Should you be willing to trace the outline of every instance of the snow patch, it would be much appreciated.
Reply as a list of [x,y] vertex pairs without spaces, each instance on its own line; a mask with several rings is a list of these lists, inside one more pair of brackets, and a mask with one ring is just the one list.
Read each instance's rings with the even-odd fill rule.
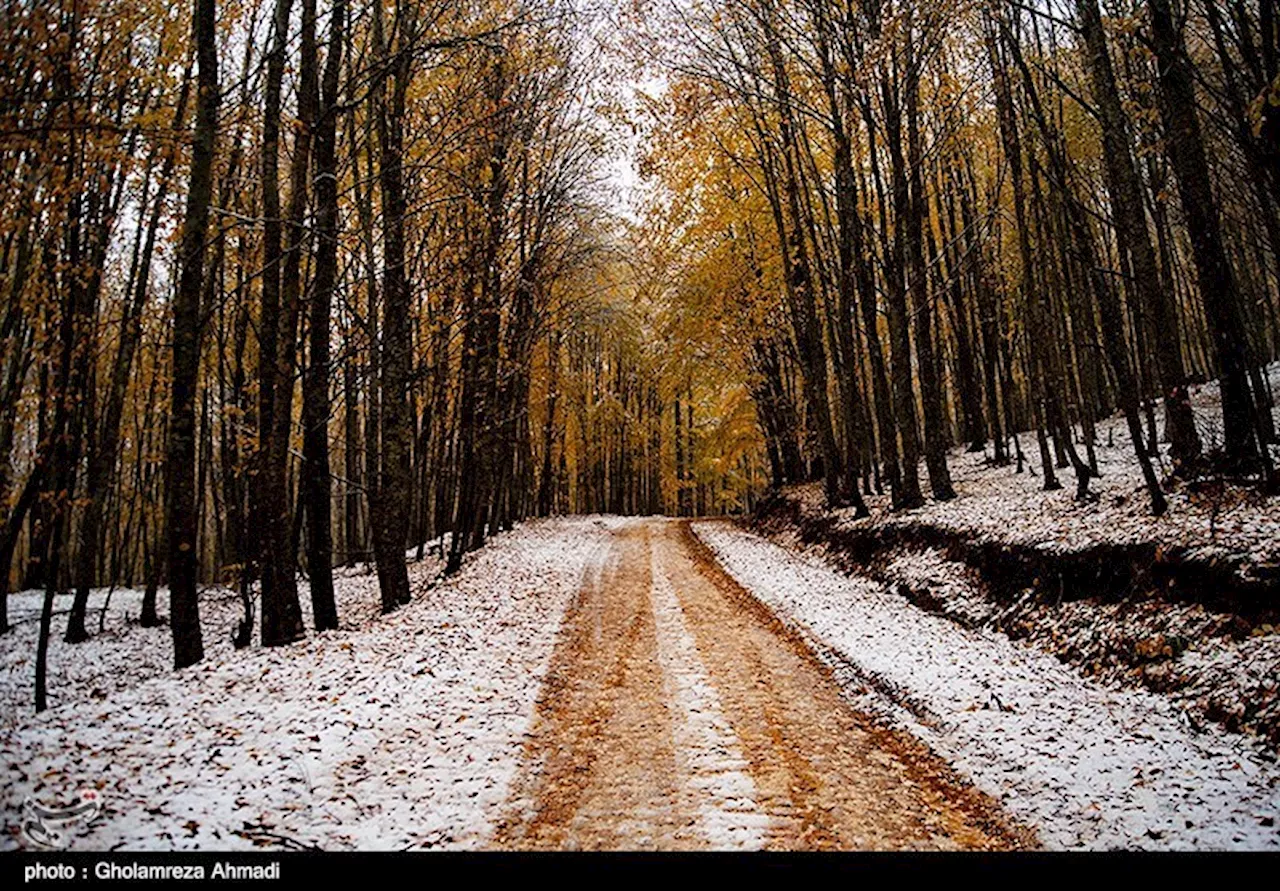
[[676,755],[681,770],[689,779],[684,785],[698,797],[693,806],[697,814],[696,831],[715,849],[757,850],[763,847],[769,820],[758,808],[755,799],[756,790],[736,735],[723,712],[718,695],[699,656],[676,593],[655,548],[651,552],[651,597],[659,661],[663,672],[665,693],[672,709]]

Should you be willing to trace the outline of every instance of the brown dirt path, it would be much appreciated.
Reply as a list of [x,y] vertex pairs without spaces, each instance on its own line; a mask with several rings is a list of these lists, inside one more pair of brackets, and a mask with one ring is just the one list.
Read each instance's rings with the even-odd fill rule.
[[639,520],[621,530],[604,563],[585,580],[562,628],[505,818],[494,837],[497,847],[548,849],[1005,849],[1032,846],[1035,839],[911,735],[887,728],[849,706],[828,670],[772,614],[728,577],[683,521]]

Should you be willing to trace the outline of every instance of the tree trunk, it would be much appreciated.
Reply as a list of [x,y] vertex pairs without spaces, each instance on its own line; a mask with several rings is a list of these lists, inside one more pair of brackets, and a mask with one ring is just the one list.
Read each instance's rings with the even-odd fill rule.
[[[285,293],[287,259],[282,249],[282,216],[279,194],[279,132],[281,93],[292,0],[276,0],[273,41],[267,60],[267,77],[263,124],[263,161],[262,184],[264,214],[262,304],[259,321],[259,462],[254,513],[260,525],[261,641],[267,647],[296,641],[304,633],[297,598],[294,554],[292,550],[288,477],[288,447],[291,419],[297,303],[296,282],[291,294]],[[295,199],[290,206],[289,242],[292,249],[300,234],[295,212],[300,206]],[[310,132],[299,127],[295,156],[301,152],[304,175]],[[303,95],[307,90],[304,77],[299,93],[299,118],[306,114]],[[296,194],[298,159],[294,161],[295,198],[306,199]]]
[[1120,243],[1129,253],[1133,268],[1132,281],[1145,317],[1161,320],[1151,327],[1155,336],[1165,410],[1166,424],[1175,470],[1198,457],[1201,447],[1195,426],[1178,339],[1177,312],[1172,293],[1161,283],[1141,198],[1141,183],[1130,152],[1129,126],[1121,102],[1096,0],[1076,0],[1078,16],[1085,40],[1091,87],[1101,124],[1105,164],[1117,237]]
[[410,449],[412,434],[408,397],[412,347],[411,304],[405,268],[405,218],[407,211],[403,179],[403,132],[406,94],[411,76],[411,56],[407,48],[412,45],[415,26],[413,16],[403,5],[397,7],[397,39],[394,53],[382,34],[380,10],[374,15],[375,41],[390,74],[391,92],[389,100],[382,84],[374,96],[379,152],[379,183],[382,195],[384,334],[379,365],[381,398],[379,423],[382,452],[376,515],[371,518],[374,529],[377,569],[384,613],[409,602],[410,594],[405,554],[412,475]]
[[195,134],[188,194],[182,232],[179,283],[173,302],[173,379],[166,459],[166,507],[168,531],[168,569],[170,593],[170,619],[174,642],[175,668],[179,669],[200,661],[204,657],[197,598],[197,518],[194,485],[195,454],[194,403],[198,381],[200,342],[200,297],[203,285],[205,244],[210,201],[219,98],[215,0],[196,0],[193,27],[198,66]]
[[1180,34],[1176,31],[1168,0],[1147,0],[1151,16],[1152,46],[1158,62],[1160,109],[1166,132],[1166,148],[1176,175],[1197,274],[1198,286],[1210,325],[1220,377],[1225,460],[1229,466],[1244,469],[1255,468],[1265,455],[1258,442],[1256,408],[1249,386],[1245,332],[1239,312],[1234,277],[1227,258],[1216,201],[1213,194],[1205,148],[1196,111],[1194,79]]
[[901,441],[901,485],[894,509],[907,510],[921,506],[924,501],[918,477],[919,443],[916,402],[913,382],[911,337],[906,287],[906,255],[911,224],[909,181],[902,149],[902,112],[895,85],[886,69],[881,81],[887,144],[890,162],[892,205],[897,226],[894,232],[886,273],[886,291],[891,349],[891,369],[896,428]]
[[905,85],[908,153],[907,163],[910,194],[906,211],[906,248],[918,370],[921,388],[926,464],[932,495],[937,500],[950,500],[956,497],[946,459],[947,438],[943,428],[943,405],[933,341],[933,298],[929,291],[923,248],[923,228],[927,223],[927,205],[922,176],[923,159],[919,126],[919,73],[914,52],[907,52]]
[[[345,9],[343,0],[333,4],[323,80],[323,103],[315,136],[315,162],[316,242],[315,273],[310,306],[310,346],[307,371],[304,381],[304,468],[302,476],[307,524],[307,564],[315,628],[318,632],[338,628],[332,569],[331,484],[328,428],[329,415],[330,315],[337,274],[337,239],[338,211],[336,147],[336,121]],[[305,24],[308,14],[314,21],[314,0],[304,0],[303,57],[315,56],[314,22],[309,31]]]

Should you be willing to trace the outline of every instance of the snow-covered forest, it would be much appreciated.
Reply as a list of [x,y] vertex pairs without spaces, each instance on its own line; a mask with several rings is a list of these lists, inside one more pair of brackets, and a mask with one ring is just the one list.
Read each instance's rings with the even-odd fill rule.
[[206,0],[36,0],[1,8],[0,221],[0,748],[5,770],[1,848],[168,849],[1194,849],[1280,848],[1280,438],[1280,20],[1275,0]]

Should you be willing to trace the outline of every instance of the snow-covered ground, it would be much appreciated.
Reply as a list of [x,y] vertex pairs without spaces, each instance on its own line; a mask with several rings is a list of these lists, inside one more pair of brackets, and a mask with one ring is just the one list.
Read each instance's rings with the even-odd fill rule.
[[[379,617],[376,576],[354,572],[336,580],[343,627],[286,647],[235,652],[229,640],[241,606],[231,592],[210,590],[201,601],[207,659],[188,669],[173,673],[169,631],[136,627],[141,592],[115,591],[103,633],[78,646],[50,645],[51,709],[31,715],[31,674],[39,594],[16,594],[11,600],[11,616],[23,624],[0,640],[0,754],[3,760],[4,849],[18,846],[18,823],[25,796],[48,805],[73,802],[80,788],[98,789],[105,813],[72,840],[72,848],[215,849],[271,845],[364,848],[483,847],[514,774],[566,605],[604,549],[616,519],[580,518],[529,523],[494,539],[453,578],[430,587],[440,563],[428,559],[409,567],[414,601],[391,615]],[[105,592],[95,593],[90,628],[95,628]]]
[[871,580],[846,576],[811,554],[798,554],[724,523],[697,523],[694,528],[738,582],[800,632],[831,665],[859,706],[877,711],[915,733],[1038,832],[1045,845],[1057,848],[1144,848],[1173,849],[1280,848],[1280,768],[1271,755],[1244,737],[1214,728],[1197,732],[1170,699],[1141,691],[1115,689],[1086,678],[1043,651],[991,631],[968,628],[918,608]]
[[[989,627],[1010,633],[1068,661],[1091,676],[1130,687],[1142,687],[1169,697],[1183,707],[1194,722],[1217,722],[1229,730],[1257,735],[1274,751],[1280,750],[1280,634],[1272,623],[1248,620],[1228,611],[1210,609],[1200,603],[1142,596],[1126,597],[1089,596],[1063,601],[1048,596],[1020,597],[1004,602],[993,596],[978,571],[962,562],[950,560],[938,549],[893,551],[874,577],[919,606],[940,613],[969,627]],[[786,534],[769,536],[784,547],[791,546]],[[830,554],[828,549],[818,546],[814,553]]]
[[[172,636],[167,623],[167,588],[160,587],[157,597],[162,626],[147,629],[138,624],[144,595],[141,589],[92,589],[85,624],[94,637],[88,646],[62,646],[61,639],[73,597],[69,594],[55,596],[53,628],[48,660],[48,693],[50,707],[76,702],[100,701],[133,688],[145,679],[170,673],[173,661]],[[43,591],[24,591],[9,595],[9,616],[14,629],[0,640],[0,727],[9,728],[31,711],[33,701],[34,667],[39,618],[44,598]],[[203,586],[199,593],[204,650],[208,659],[221,662],[231,656],[236,627],[245,615],[239,593],[220,586]],[[365,627],[381,613],[372,565],[335,568],[335,591],[341,630],[350,631]],[[421,591],[444,565],[429,552],[424,562],[410,566],[411,583]],[[313,626],[308,582],[299,578],[299,597],[306,626]],[[255,594],[252,642],[256,646],[259,640],[260,622]]]
[[[998,468],[990,464],[991,442],[984,453],[967,453],[961,448],[953,449],[947,458],[957,498],[946,502],[929,501],[920,509],[899,513],[890,512],[888,494],[867,496],[871,518],[855,519],[851,508],[833,512],[843,527],[927,524],[985,539],[1037,547],[1046,551],[1073,551],[1100,544],[1152,542],[1188,549],[1191,556],[1234,560],[1247,572],[1251,564],[1280,563],[1280,498],[1263,498],[1253,491],[1230,486],[1165,486],[1170,508],[1160,517],[1151,516],[1139,466],[1122,416],[1114,416],[1098,422],[1096,452],[1101,477],[1089,481],[1098,501],[1080,504],[1074,500],[1074,477],[1070,468],[1056,470],[1062,489],[1045,492],[1034,434],[1019,434],[1029,469],[1020,475],[1013,464]],[[1197,427],[1206,450],[1221,446],[1220,399],[1216,380],[1190,389]],[[825,512],[821,484],[808,484],[792,493],[808,514]],[[1280,396],[1280,362],[1267,367],[1272,390]],[[1157,471],[1162,477],[1171,468],[1157,458]],[[1163,411],[1156,405],[1157,428],[1163,431]],[[923,490],[929,492],[923,465],[920,469]],[[1084,445],[1076,445],[1082,458],[1086,457]]]

